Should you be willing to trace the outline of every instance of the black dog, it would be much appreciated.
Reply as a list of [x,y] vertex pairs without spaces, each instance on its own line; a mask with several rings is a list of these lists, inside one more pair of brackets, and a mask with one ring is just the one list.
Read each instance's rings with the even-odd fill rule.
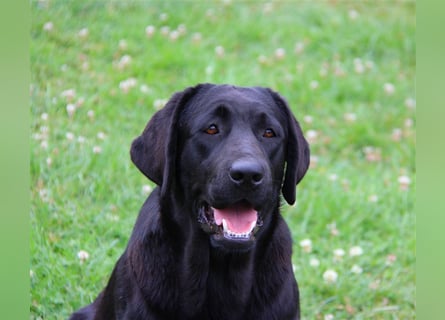
[[294,204],[296,186],[306,173],[309,163],[309,148],[298,124],[282,97],[268,88],[250,88],[222,85],[202,84],[174,94],[165,107],[154,115],[141,135],[133,141],[130,157],[141,172],[158,185],[143,205],[127,247],[117,263],[107,286],[92,304],[71,315],[71,320],[90,319],[217,319],[272,320],[299,319],[299,294],[291,263],[292,243],[289,230],[279,211],[281,190],[286,202]]

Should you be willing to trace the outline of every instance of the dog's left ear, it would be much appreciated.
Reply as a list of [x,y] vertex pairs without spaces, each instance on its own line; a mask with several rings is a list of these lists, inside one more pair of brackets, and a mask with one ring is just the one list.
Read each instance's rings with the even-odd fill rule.
[[164,107],[153,116],[146,126],[142,134],[133,141],[130,151],[131,159],[138,169],[147,177],[161,187],[161,196],[170,187],[174,174],[176,159],[177,125],[179,115],[184,107],[190,99],[204,85],[198,85],[186,89],[173,95]]
[[308,169],[310,160],[310,150],[307,142],[303,135],[302,131],[298,122],[292,113],[286,101],[277,93],[271,90],[269,90],[275,102],[285,113],[287,118],[288,138],[286,156],[286,169],[285,176],[282,188],[282,193],[286,201],[291,205],[295,203],[296,195],[296,185],[299,183],[306,173]]

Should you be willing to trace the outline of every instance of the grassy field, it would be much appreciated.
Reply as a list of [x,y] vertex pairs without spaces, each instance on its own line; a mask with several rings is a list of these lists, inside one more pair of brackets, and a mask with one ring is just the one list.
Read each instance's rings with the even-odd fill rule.
[[213,2],[45,1],[32,1],[30,57],[32,70],[30,85],[31,139],[31,219],[30,304],[31,319],[64,319],[75,309],[90,302],[104,286],[118,257],[124,250],[139,209],[153,185],[132,165],[129,156],[130,143],[141,131],[152,114],[176,91],[201,82],[271,86],[287,98],[311,145],[311,169],[297,189],[297,203],[294,207],[283,206],[283,213],[293,232],[295,274],[300,286],[302,319],[415,319],[415,216],[413,211],[415,196],[415,6],[413,1],[381,2],[337,1],[305,2]]

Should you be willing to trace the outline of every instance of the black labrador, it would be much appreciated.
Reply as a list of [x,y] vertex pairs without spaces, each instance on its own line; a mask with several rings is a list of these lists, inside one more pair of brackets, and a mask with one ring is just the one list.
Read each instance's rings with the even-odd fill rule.
[[138,217],[126,250],[117,262],[106,287],[93,303],[75,312],[70,319],[74,320],[89,319],[197,319],[245,320],[300,319],[299,293],[291,262],[292,244],[290,232],[279,211],[281,191],[288,204],[294,204],[296,186],[306,173],[309,163],[309,148],[298,123],[282,96],[267,88],[201,84],[173,95],[164,108],[155,114],[141,135],[134,140],[131,147],[131,159],[143,174],[158,185],[145,202]]

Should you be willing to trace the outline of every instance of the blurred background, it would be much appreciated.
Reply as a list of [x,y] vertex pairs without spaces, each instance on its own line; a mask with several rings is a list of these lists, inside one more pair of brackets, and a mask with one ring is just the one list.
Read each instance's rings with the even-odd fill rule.
[[65,319],[75,309],[91,302],[105,285],[116,261],[125,248],[140,207],[154,186],[132,164],[129,157],[130,144],[156,110],[160,109],[174,92],[202,82],[271,87],[287,99],[311,146],[311,168],[297,189],[297,204],[289,208],[283,201],[282,212],[292,231],[294,242],[294,271],[300,286],[302,319],[415,319],[415,218],[414,214],[416,102],[415,85],[415,1],[377,2],[325,1],[272,1],[268,2],[222,1],[141,2],[137,1],[31,1],[30,85],[31,107],[31,228],[30,301],[31,319]]

